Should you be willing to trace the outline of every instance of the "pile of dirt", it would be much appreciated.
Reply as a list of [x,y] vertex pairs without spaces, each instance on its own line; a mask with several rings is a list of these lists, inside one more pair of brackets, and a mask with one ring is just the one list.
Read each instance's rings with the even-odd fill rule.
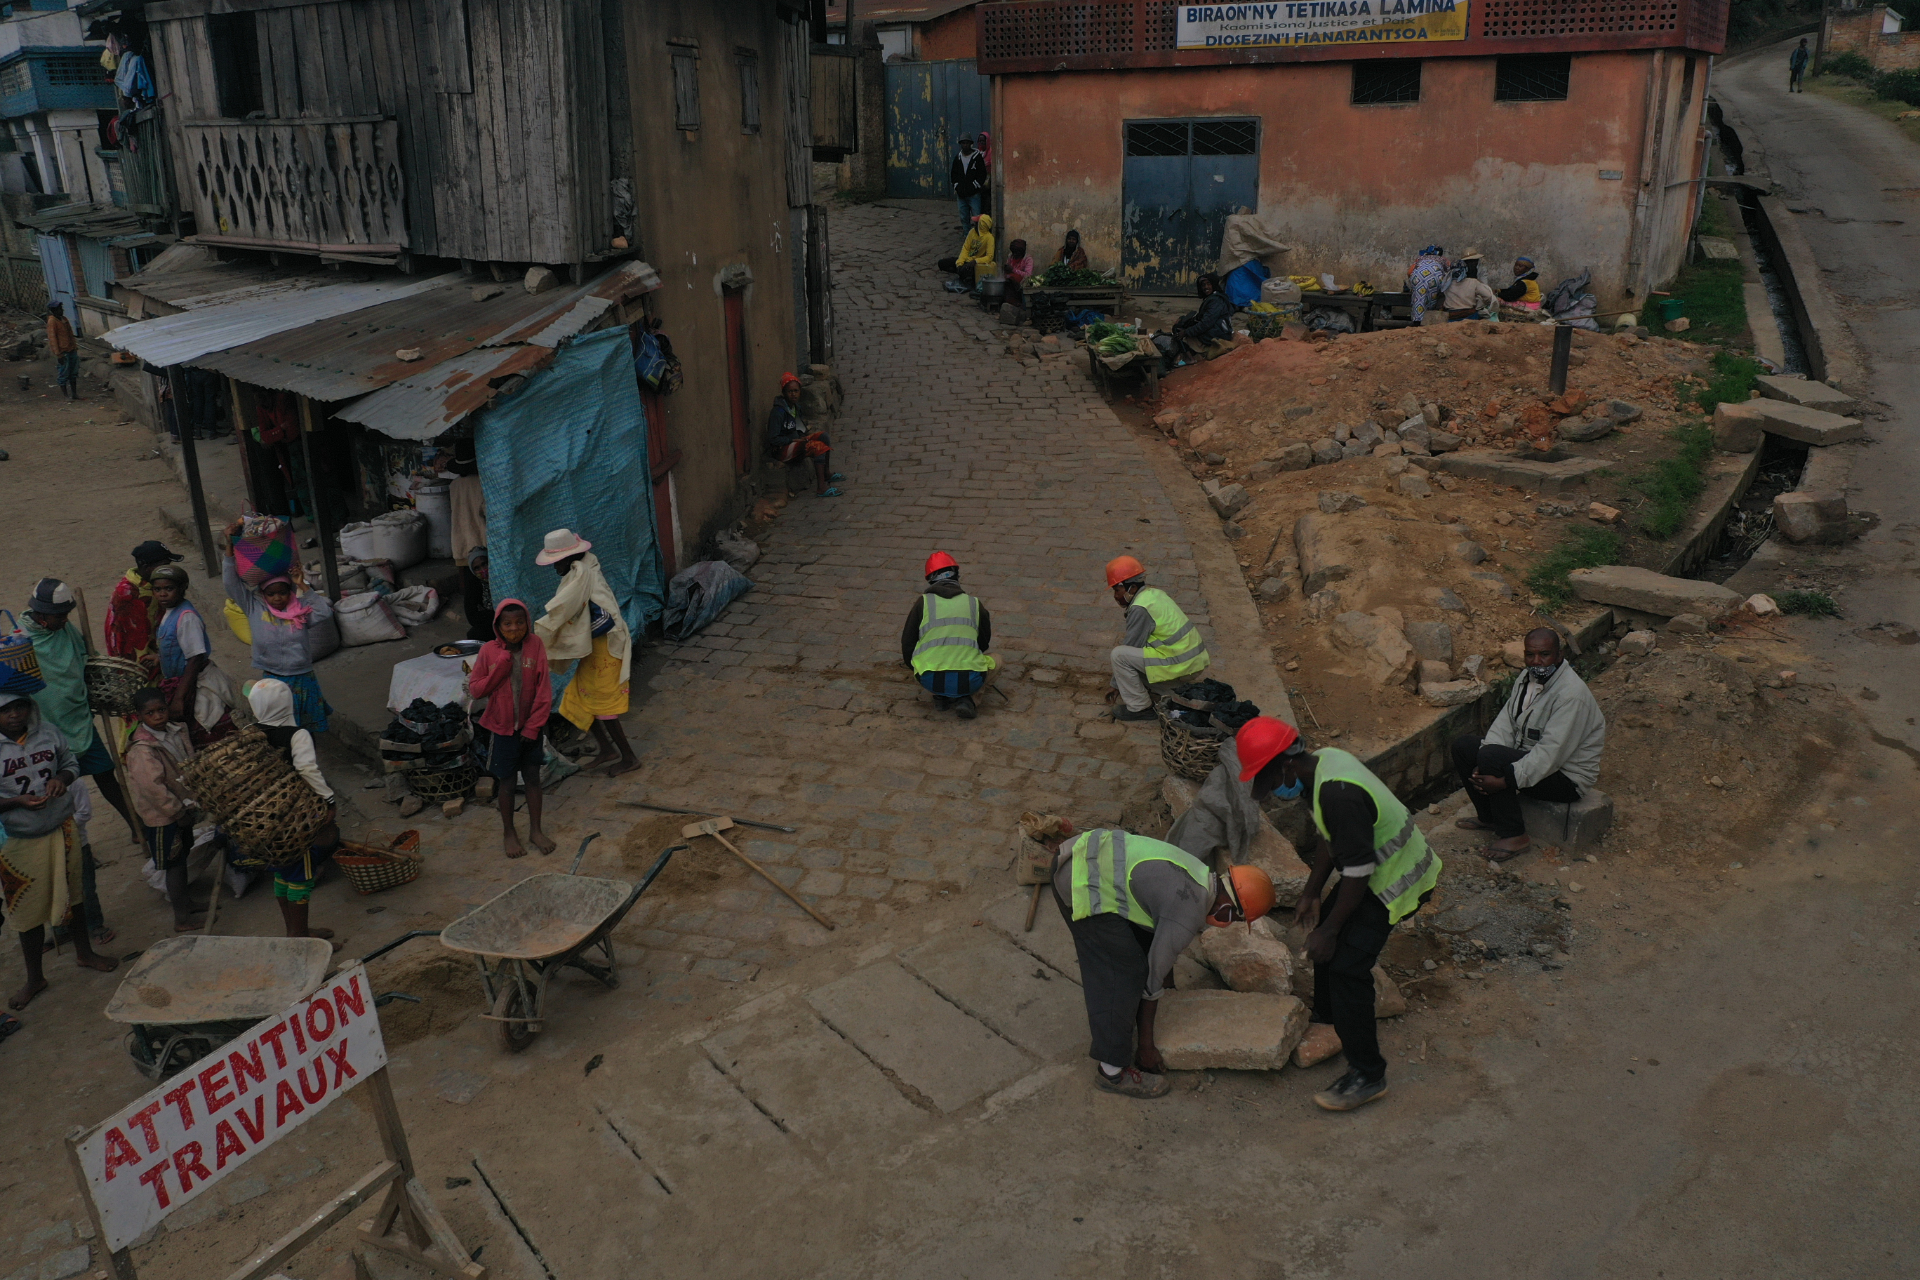
[[[1671,340],[1576,331],[1566,397],[1546,395],[1553,329],[1547,326],[1472,322],[1356,335],[1329,342],[1268,340],[1169,375],[1156,413],[1122,407],[1144,428],[1162,434],[1198,481],[1242,485],[1250,500],[1221,526],[1235,547],[1275,652],[1304,700],[1303,722],[1362,751],[1397,740],[1438,713],[1409,679],[1385,685],[1366,677],[1366,663],[1333,641],[1331,620],[1344,612],[1396,611],[1401,623],[1443,624],[1451,631],[1451,677],[1461,678],[1463,660],[1478,653],[1497,674],[1503,648],[1541,622],[1525,578],[1535,562],[1565,540],[1570,527],[1606,528],[1621,535],[1625,563],[1660,563],[1667,550],[1632,533],[1632,516],[1645,499],[1629,481],[1678,449],[1670,428],[1697,414],[1687,403],[1693,381],[1709,368],[1702,347]],[[1370,452],[1299,469],[1303,453],[1343,435],[1392,431],[1417,415],[1441,451],[1492,449],[1538,457],[1537,443],[1553,443],[1558,455],[1614,463],[1565,493],[1546,494],[1443,472],[1414,435],[1406,455],[1377,457]],[[1335,516],[1366,542],[1363,574],[1332,585],[1335,595],[1316,603],[1296,564],[1295,531],[1301,517],[1324,510],[1326,494],[1342,494]],[[1605,433],[1590,442],[1551,441],[1556,425],[1596,425]],[[1566,617],[1576,623],[1593,610],[1576,607]],[[1431,484],[1402,485],[1414,473]]]
[[485,1012],[484,990],[473,957],[449,951],[430,939],[421,939],[375,961],[369,971],[370,982],[377,995],[396,991],[416,1000],[394,999],[378,1009],[383,1037],[390,1047],[408,1044],[426,1037],[446,1035],[475,1013]]

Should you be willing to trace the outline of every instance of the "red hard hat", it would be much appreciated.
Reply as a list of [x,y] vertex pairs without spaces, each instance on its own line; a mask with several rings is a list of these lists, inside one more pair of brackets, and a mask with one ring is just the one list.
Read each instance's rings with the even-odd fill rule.
[[943,551],[936,551],[928,557],[923,570],[924,576],[930,577],[935,572],[944,569],[958,569],[958,563],[952,556]]
[[1106,583],[1111,587],[1145,574],[1145,566],[1134,557],[1124,555],[1111,560],[1106,567]]
[[1299,734],[1293,726],[1271,716],[1257,716],[1244,724],[1235,735],[1236,752],[1241,763],[1240,781],[1251,781],[1259,771],[1274,759],[1287,751],[1298,742]]

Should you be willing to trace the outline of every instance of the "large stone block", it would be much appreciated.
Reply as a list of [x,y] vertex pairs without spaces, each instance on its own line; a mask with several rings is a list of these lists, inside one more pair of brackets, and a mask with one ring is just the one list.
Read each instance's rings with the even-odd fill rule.
[[1244,1070],[1275,1070],[1285,1065],[1291,1052],[1305,1034],[1309,1012],[1302,1000],[1290,995],[1212,990],[1167,992],[1158,1002],[1154,1037],[1167,1067],[1173,1070],[1227,1069]]
[[1520,798],[1523,819],[1528,836],[1538,843],[1556,845],[1565,851],[1596,847],[1611,827],[1614,817],[1614,804],[1610,796],[1596,789],[1591,789],[1571,805],[1547,802],[1522,794]]
[[1453,630],[1447,623],[1440,621],[1421,621],[1417,620],[1406,625],[1406,635],[1421,660],[1451,663],[1453,659]]
[[1288,946],[1273,935],[1266,918],[1252,923],[1251,927],[1237,926],[1204,929],[1197,943],[1203,960],[1232,991],[1292,995],[1294,958]]
[[1758,409],[1751,407],[1753,402],[1742,403],[1724,402],[1715,408],[1712,424],[1716,447],[1726,452],[1749,453],[1758,449],[1764,440],[1766,418]]
[[1407,684],[1414,672],[1417,659],[1413,649],[1400,629],[1375,614],[1350,611],[1335,616],[1330,635],[1335,647],[1364,660],[1366,677],[1382,686],[1398,686]]
[[1584,486],[1589,475],[1610,465],[1607,460],[1595,458],[1570,458],[1554,462],[1543,462],[1521,457],[1511,452],[1477,450],[1452,453],[1436,460],[1443,470],[1455,476],[1482,479],[1547,494],[1569,493],[1575,486]]
[[1737,608],[1744,599],[1738,593],[1714,583],[1666,576],[1640,567],[1618,565],[1572,571],[1568,578],[1576,594],[1588,601],[1630,609],[1668,619],[1681,613],[1698,613],[1713,620]]
[[1798,544],[1807,543],[1839,544],[1847,540],[1850,525],[1847,502],[1843,494],[1835,492],[1822,493],[1796,491],[1776,495],[1772,503],[1776,529],[1787,541]]
[[1349,540],[1341,536],[1339,523],[1324,513],[1325,504],[1323,495],[1323,512],[1303,515],[1295,523],[1293,536],[1303,581],[1303,593],[1310,596],[1334,582],[1346,579],[1354,572],[1354,548]]
[[1865,434],[1861,420],[1781,400],[1762,398],[1748,401],[1745,407],[1760,416],[1766,431],[1784,438],[1816,446],[1830,445],[1856,439]]
[[1860,407],[1854,397],[1840,390],[1810,379],[1776,375],[1756,378],[1756,386],[1764,397],[1836,414],[1852,414]]

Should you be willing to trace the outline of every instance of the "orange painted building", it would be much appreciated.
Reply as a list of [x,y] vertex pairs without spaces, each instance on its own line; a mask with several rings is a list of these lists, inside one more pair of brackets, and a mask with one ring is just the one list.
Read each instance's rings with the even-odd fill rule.
[[[1419,248],[1436,242],[1455,255],[1477,247],[1497,285],[1516,254],[1536,259],[1544,287],[1590,268],[1602,311],[1632,309],[1679,268],[1699,196],[1707,147],[1701,122],[1713,55],[1724,43],[1726,0],[1652,0],[1599,7],[1574,0],[1440,0],[1432,29],[1456,36],[1428,40],[1424,18],[1347,32],[1285,37],[1301,43],[1178,49],[1179,11],[1203,12],[1165,0],[1010,0],[977,7],[981,72],[992,74],[1003,234],[1050,246],[1076,227],[1096,268],[1116,267],[1142,291],[1182,291],[1218,258],[1220,220],[1241,207],[1260,214],[1293,248],[1281,269],[1396,289]],[[1349,12],[1359,3],[1205,6],[1205,12]]]

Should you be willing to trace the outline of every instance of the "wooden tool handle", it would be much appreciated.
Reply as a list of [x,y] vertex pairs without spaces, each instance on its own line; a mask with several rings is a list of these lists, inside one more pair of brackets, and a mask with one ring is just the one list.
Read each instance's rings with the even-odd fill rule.
[[1027,913],[1023,932],[1031,932],[1034,926],[1036,914],[1042,891],[1046,886],[1042,884],[1035,884]]
[[708,833],[732,852],[757,873],[766,879],[815,920],[830,930],[835,929],[835,925],[802,900],[785,885],[771,875],[762,867],[723,836],[716,832]]

